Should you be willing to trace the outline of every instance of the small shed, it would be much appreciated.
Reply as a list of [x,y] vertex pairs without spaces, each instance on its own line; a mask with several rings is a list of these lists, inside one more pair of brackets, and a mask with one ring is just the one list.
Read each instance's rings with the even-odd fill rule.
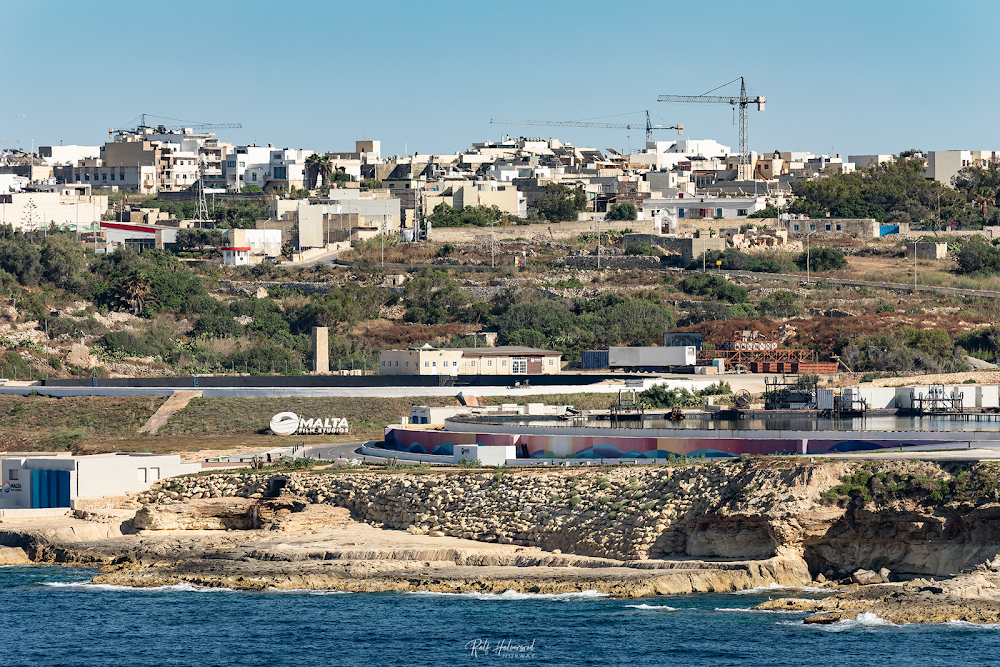
[[244,247],[225,247],[221,248],[223,255],[223,264],[233,266],[242,266],[250,264],[250,259],[251,247],[248,246]]

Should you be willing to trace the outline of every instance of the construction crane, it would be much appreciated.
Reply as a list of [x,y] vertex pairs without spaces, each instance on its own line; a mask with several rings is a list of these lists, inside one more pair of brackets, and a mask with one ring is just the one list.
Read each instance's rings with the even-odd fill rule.
[[[165,117],[161,117],[150,114],[142,114],[138,117],[139,123],[135,128],[127,128],[117,129],[109,128],[109,139],[115,132],[126,134],[138,134],[140,130],[148,128],[149,129],[178,130],[189,129],[196,132],[220,129],[242,129],[241,123],[205,123],[187,122]],[[186,124],[173,126],[165,126],[159,125],[154,128],[146,123],[146,119],[147,115],[151,117],[180,122],[184,122]]]
[[679,135],[683,135],[683,125],[669,126],[651,124],[649,110],[645,111],[646,119],[644,125],[636,123],[598,123],[583,121],[555,121],[500,119],[491,119],[491,124],[519,125],[532,125],[566,127],[580,127],[596,129],[639,129],[644,127],[647,141],[652,141],[652,130],[677,130]]
[[[748,96],[744,77],[739,77],[741,88],[739,96],[711,96],[706,94],[698,96],[662,95],[658,97],[658,102],[675,102],[720,103],[739,108],[739,136],[740,166],[738,178],[749,178],[750,154],[748,144],[748,128],[747,107],[751,104],[756,104],[759,111],[763,111],[765,107],[765,96],[752,97]],[[724,85],[735,82],[735,79]]]

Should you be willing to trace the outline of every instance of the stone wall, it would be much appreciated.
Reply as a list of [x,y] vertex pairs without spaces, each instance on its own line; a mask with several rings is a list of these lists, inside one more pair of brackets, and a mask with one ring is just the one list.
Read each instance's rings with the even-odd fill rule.
[[[473,243],[478,236],[493,233],[497,240],[509,240],[519,238],[533,239],[540,236],[549,239],[569,239],[584,233],[594,233],[596,229],[592,221],[572,221],[568,222],[499,226],[494,228],[474,227],[432,227],[428,240],[437,243]],[[630,229],[636,232],[656,233],[653,220],[635,220],[633,221],[602,221],[599,228],[603,232]]]
[[[629,270],[660,269],[662,265],[660,257],[640,256],[602,255],[600,259],[600,269],[624,269]],[[578,256],[568,256],[559,262],[565,261],[566,266],[585,269],[598,269],[598,257],[594,255],[580,255]]]

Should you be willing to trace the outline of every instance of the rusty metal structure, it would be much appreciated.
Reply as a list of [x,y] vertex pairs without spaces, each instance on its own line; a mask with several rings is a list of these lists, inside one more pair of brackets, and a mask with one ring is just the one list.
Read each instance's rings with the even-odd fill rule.
[[796,348],[779,348],[777,331],[762,332],[753,330],[734,331],[730,340],[723,344],[723,348],[718,350],[701,350],[697,353],[699,365],[711,365],[711,360],[720,358],[724,359],[726,367],[736,370],[741,369],[756,373],[776,372],[781,373],[826,372],[835,372],[837,367],[835,362],[819,362],[815,350]]

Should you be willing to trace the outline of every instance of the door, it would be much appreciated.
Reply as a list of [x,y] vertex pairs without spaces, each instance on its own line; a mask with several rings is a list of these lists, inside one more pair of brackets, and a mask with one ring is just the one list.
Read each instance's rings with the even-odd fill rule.
[[529,357],[527,360],[527,374],[535,374],[539,375],[543,373],[543,359],[540,357]]
[[518,375],[527,374],[528,371],[527,366],[527,358],[520,357],[518,358],[512,358],[512,375]]

